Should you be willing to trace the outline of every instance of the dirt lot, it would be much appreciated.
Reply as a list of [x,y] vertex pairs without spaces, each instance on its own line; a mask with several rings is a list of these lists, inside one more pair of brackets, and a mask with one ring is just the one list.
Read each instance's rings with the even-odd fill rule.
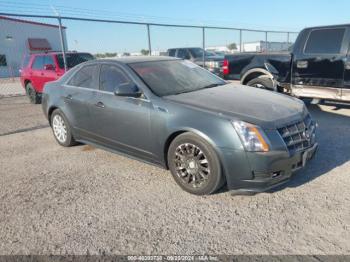
[[0,78],[0,98],[9,96],[13,96],[24,95],[25,93],[25,91],[23,87],[21,86],[19,78]]
[[211,196],[197,197],[184,192],[177,186],[168,172],[159,168],[87,146],[78,146],[68,149],[59,146],[54,139],[39,106],[29,105],[24,97],[0,98],[0,254],[100,254],[204,254],[350,254],[350,107],[320,106],[309,106],[310,111],[319,124],[318,138],[320,145],[319,153],[306,168],[298,173],[289,184],[271,192],[248,196],[236,195],[226,191]]

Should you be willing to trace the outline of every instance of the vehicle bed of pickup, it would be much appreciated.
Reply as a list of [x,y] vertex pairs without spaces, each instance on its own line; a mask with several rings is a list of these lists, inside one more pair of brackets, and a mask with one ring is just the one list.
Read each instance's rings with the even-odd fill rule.
[[245,84],[250,80],[245,78],[251,69],[256,69],[258,68],[272,74],[275,78],[277,80],[281,82],[285,82],[290,76],[291,58],[291,54],[286,52],[282,53],[240,53],[229,55],[225,55],[225,60],[224,65],[227,66],[227,70],[224,70],[224,78],[228,80],[241,80],[242,83]]

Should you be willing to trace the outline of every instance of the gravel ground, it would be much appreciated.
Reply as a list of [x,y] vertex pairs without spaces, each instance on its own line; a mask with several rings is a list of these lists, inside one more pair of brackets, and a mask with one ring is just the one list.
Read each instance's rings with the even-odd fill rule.
[[320,146],[317,156],[285,186],[270,192],[251,196],[237,195],[224,190],[216,195],[200,197],[183,192],[174,182],[169,172],[156,167],[84,145],[68,148],[60,147],[55,141],[49,127],[27,131],[22,129],[46,123],[39,106],[29,105],[24,97],[0,99],[0,135],[16,130],[26,131],[17,133],[0,136],[0,254],[177,254],[350,254],[350,138],[350,107],[310,106],[310,111],[320,125],[318,135]]
[[23,87],[21,86],[20,79],[18,78],[4,78],[6,79],[0,78],[0,97],[14,96],[19,95],[25,95],[25,91]]
[[45,118],[41,109],[41,105],[34,105],[30,104],[28,99],[24,96],[17,97],[12,97],[0,98],[0,136],[5,134],[39,128],[40,127],[48,126],[48,122]]

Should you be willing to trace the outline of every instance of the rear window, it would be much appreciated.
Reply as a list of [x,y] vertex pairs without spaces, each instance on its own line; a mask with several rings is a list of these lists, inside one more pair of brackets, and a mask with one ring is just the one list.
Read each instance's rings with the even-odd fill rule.
[[174,57],[175,57],[176,49],[171,49],[168,51],[168,55]]
[[44,65],[44,56],[36,56],[32,66],[32,69],[40,70],[43,69]]
[[77,72],[75,74],[72,78],[68,83],[68,85],[79,87],[94,89],[97,89],[97,71],[98,65],[88,65],[83,67]]
[[345,28],[336,28],[332,29],[320,29],[311,31],[305,47],[305,53],[314,54],[338,54],[341,52],[341,48],[344,34],[345,32]]
[[[71,68],[81,63],[91,60],[95,59],[94,58],[91,54],[87,53],[72,53],[70,54],[66,54],[67,67],[70,68]],[[62,70],[64,67],[63,55],[59,54],[57,55],[58,63],[59,66]]]
[[186,59],[190,59],[190,55],[187,49],[179,49],[177,53],[177,57],[179,58]]
[[4,54],[0,54],[0,66],[7,66],[6,56]]
[[52,56],[51,55],[47,55],[45,58],[44,65],[51,65],[55,67],[55,64]]

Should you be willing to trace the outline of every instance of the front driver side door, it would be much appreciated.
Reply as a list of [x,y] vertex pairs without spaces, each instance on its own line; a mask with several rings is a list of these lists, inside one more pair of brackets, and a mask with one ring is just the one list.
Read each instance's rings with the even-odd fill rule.
[[91,114],[93,123],[92,132],[96,141],[103,144],[108,147],[139,157],[147,158],[151,161],[154,159],[150,133],[150,113],[152,106],[151,102],[145,99],[139,98],[115,96],[114,92],[119,85],[132,84],[133,81],[122,68],[114,64],[102,64],[100,70],[99,85],[100,89],[95,91],[94,100],[94,105],[91,110]]

